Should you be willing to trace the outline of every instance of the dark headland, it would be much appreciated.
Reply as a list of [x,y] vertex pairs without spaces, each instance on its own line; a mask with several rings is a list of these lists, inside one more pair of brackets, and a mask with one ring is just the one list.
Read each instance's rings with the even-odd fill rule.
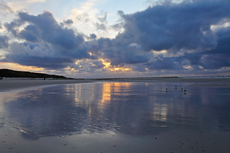
[[20,78],[48,78],[63,79],[71,79],[69,78],[64,77],[66,76],[53,75],[42,73],[27,72],[25,71],[18,71],[7,69],[0,69],[0,77],[5,77]]

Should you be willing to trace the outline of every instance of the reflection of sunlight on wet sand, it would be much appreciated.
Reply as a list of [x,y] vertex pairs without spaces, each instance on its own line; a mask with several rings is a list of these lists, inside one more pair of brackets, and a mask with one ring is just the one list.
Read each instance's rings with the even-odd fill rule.
[[[112,105],[114,104],[110,102],[114,100],[115,100],[116,95],[120,96],[123,95],[127,94],[125,90],[129,89],[130,85],[130,83],[120,82],[105,82],[107,83],[103,83],[101,87],[101,100],[99,105],[98,106],[99,110],[100,108],[101,113],[104,113],[104,111],[107,107],[108,105]],[[98,91],[100,91],[99,89]]]
[[130,87],[130,83],[124,82],[115,82],[110,84],[114,84],[111,86],[113,86],[113,90],[115,93],[119,93],[120,95],[121,90],[124,89],[129,89]]
[[75,84],[73,87],[74,91],[72,92],[74,92],[74,96],[75,106],[79,107],[88,108],[89,117],[91,114],[91,105],[89,104],[93,103],[96,98],[97,97],[94,97],[98,95],[97,91],[101,89],[96,88],[95,85],[96,84],[83,84],[85,85],[79,84]]
[[153,120],[156,121],[166,121],[167,119],[167,109],[168,105],[166,104],[162,104],[154,103],[153,114]]
[[75,102],[79,102],[77,101],[80,100],[81,96],[81,84],[77,84],[76,86],[75,84]]
[[101,99],[102,104],[106,102],[109,102],[111,99],[111,84],[113,83],[105,83],[103,84],[102,95],[102,101]]
[[73,87],[72,89],[70,85],[66,85],[65,88],[66,92],[64,93],[69,96],[71,91],[72,93],[73,91]]
[[111,101],[111,94],[118,95],[123,95],[126,93],[121,91],[124,90],[126,90],[130,88],[130,83],[124,82],[107,82],[109,83],[105,83],[103,84],[102,95],[102,100],[101,102],[103,103]]
[[[84,85],[83,89],[81,84],[75,84],[73,88],[73,91],[75,95],[75,99],[76,105],[78,105],[83,102],[82,100],[84,99],[84,103],[86,103],[92,101],[97,97],[94,96],[98,96],[101,97],[100,103],[101,101],[102,105],[111,101],[112,95],[123,95],[128,94],[123,91],[130,89],[130,83],[124,82],[105,82],[107,83],[97,84],[90,84],[86,86]],[[71,86],[67,87],[66,86],[66,91],[69,92],[71,92]]]
[[113,84],[113,89],[115,93],[121,92],[120,91],[121,87],[121,83],[115,82]]

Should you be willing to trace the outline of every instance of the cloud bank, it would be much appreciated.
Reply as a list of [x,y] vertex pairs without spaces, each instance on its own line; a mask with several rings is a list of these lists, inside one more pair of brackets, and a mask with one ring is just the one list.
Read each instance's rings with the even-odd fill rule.
[[[5,60],[23,65],[30,66],[34,66],[46,68],[51,69],[57,69],[64,68],[73,63],[78,59],[87,59],[91,58],[87,51],[87,47],[84,40],[83,35],[77,31],[73,29],[64,27],[63,25],[58,23],[50,12],[46,11],[44,13],[36,16],[21,12],[18,13],[18,19],[9,23],[5,23],[4,25],[8,32],[12,34],[12,37],[16,38],[23,42],[17,42],[11,43],[8,49],[8,53],[5,57]],[[20,27],[25,24],[27,24],[23,30],[19,30]],[[72,21],[68,20],[64,23],[68,24]]]
[[[18,18],[9,23],[4,23],[4,27],[10,35],[6,36],[0,36],[0,48],[5,48],[7,53],[2,60],[23,65],[40,67],[54,70],[68,68],[72,69],[77,73],[82,73],[109,72],[109,68],[129,68],[131,71],[140,73],[155,72],[165,72],[176,74],[191,74],[204,73],[218,70],[219,73],[229,73],[230,65],[230,16],[229,12],[230,8],[230,1],[226,0],[219,1],[213,0],[192,0],[190,1],[183,1],[180,3],[174,3],[170,1],[161,2],[149,7],[145,10],[130,14],[126,14],[122,11],[118,11],[121,22],[111,26],[114,29],[124,29],[114,39],[99,37],[94,33],[87,36],[74,28],[72,19],[67,19],[60,23],[56,20],[51,12],[45,11],[41,14],[37,15],[31,15],[25,12],[18,12]],[[97,17],[100,22],[95,24],[97,30],[109,30],[105,25],[107,16],[107,12]],[[17,41],[9,43],[9,39],[16,39]],[[105,65],[109,62],[109,66]]]

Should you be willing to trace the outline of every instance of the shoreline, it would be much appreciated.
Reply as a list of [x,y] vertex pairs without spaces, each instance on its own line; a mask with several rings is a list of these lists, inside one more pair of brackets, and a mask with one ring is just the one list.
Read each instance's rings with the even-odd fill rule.
[[87,83],[98,82],[106,81],[109,82],[142,82],[161,83],[190,83],[203,86],[204,85],[209,85],[230,86],[230,78],[164,78],[144,79],[134,79],[123,78],[119,79],[104,79],[106,80],[100,79],[95,79],[75,80],[35,80],[27,79],[29,80],[23,79],[24,80],[12,79],[0,80],[0,93],[3,92],[8,92],[30,88],[34,88],[38,87],[54,85],[65,84]]
[[3,92],[9,92],[17,90],[23,90],[28,88],[28,89],[32,88],[36,88],[46,86],[56,85],[65,84],[69,84],[84,83],[97,82],[94,80],[18,80],[14,79],[16,80],[0,80],[0,93]]

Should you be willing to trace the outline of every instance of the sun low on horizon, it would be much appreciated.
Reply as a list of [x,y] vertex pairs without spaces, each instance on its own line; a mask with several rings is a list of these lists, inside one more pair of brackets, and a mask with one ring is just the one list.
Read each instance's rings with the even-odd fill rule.
[[230,75],[230,0],[135,0],[131,2],[108,0],[82,0],[78,1],[68,0],[32,0],[28,1],[20,0],[4,0],[0,2],[0,69],[6,68],[10,69],[54,74],[77,78],[126,77],[173,76],[226,75]]

